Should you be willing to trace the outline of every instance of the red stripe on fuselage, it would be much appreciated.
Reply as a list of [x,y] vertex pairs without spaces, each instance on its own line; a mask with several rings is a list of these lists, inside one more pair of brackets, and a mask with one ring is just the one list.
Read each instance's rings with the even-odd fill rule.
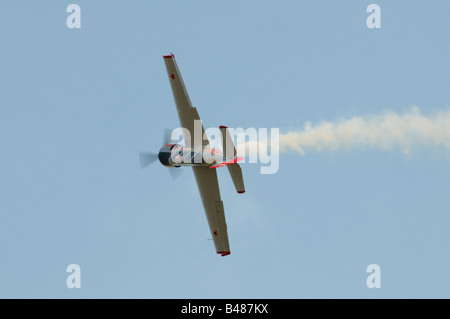
[[233,159],[225,162],[223,162],[219,164],[214,166],[210,166],[209,168],[216,168],[232,164],[236,163],[243,160],[245,158],[241,157],[237,157]]

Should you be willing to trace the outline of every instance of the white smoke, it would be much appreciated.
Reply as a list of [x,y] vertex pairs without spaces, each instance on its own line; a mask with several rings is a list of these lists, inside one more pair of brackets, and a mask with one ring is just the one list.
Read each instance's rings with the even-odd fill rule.
[[411,110],[403,114],[387,111],[377,115],[360,116],[329,122],[323,122],[313,125],[309,122],[305,124],[304,128],[298,131],[292,131],[285,134],[280,134],[279,141],[279,152],[295,151],[302,155],[310,152],[331,151],[354,148],[374,148],[386,150],[398,148],[405,154],[409,154],[413,147],[434,145],[450,149],[450,110],[440,111],[427,116],[422,114],[416,105]]
[[[331,151],[359,148],[372,148],[385,150],[398,149],[405,154],[410,154],[413,149],[422,146],[435,146],[450,149],[450,109],[439,111],[429,115],[422,115],[418,106],[413,106],[410,110],[402,114],[391,111],[386,111],[376,115],[356,116],[350,118],[331,121],[324,121],[314,125],[306,121],[304,128],[282,134],[278,128],[249,128],[245,130],[241,128],[227,128],[234,143],[238,155],[244,162],[265,164],[261,168],[261,174],[273,174],[277,172],[279,167],[279,153],[294,151],[302,155],[312,152]],[[210,139],[211,145],[221,150],[221,138]],[[215,135],[220,136],[220,129],[212,128],[218,131]]]

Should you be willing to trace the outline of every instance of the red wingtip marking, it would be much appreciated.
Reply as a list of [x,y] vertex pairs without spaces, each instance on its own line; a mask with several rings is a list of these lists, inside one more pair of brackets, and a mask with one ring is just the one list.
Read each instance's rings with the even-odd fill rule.
[[225,256],[229,255],[232,253],[230,251],[226,251],[224,252],[217,252],[218,255],[219,253],[222,257]]
[[236,191],[240,194],[245,193],[245,191]]
[[174,55],[172,53],[169,55],[163,55],[163,58],[174,58]]
[[222,125],[218,128],[227,128],[229,127],[225,126]]

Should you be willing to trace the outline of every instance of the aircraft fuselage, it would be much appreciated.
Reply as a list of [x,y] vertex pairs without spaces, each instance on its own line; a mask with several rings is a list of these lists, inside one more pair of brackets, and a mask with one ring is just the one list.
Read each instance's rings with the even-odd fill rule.
[[200,147],[193,148],[184,146],[177,144],[166,144],[161,148],[159,152],[158,157],[162,165],[170,167],[189,166],[204,166],[208,167],[213,165],[217,163],[219,159],[222,160],[222,152],[214,148],[208,148],[203,149]]

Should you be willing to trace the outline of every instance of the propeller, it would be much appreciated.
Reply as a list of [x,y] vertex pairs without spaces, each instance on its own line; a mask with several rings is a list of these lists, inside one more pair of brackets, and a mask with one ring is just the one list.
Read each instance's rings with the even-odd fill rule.
[[142,169],[146,167],[154,162],[158,159],[158,155],[156,153],[152,153],[140,152],[139,157],[140,165]]
[[[139,155],[139,160],[141,169],[145,168],[156,161],[158,159],[158,155],[157,153],[149,152],[140,152]],[[172,141],[171,136],[172,132],[173,131],[167,128],[164,130],[163,139],[163,145],[170,144]],[[178,167],[168,167],[172,180],[176,179],[181,175],[183,171],[181,170],[177,170]]]
[[172,133],[172,130],[171,130],[167,128],[164,131],[163,139],[162,143],[164,144],[162,145],[170,144],[172,141],[171,137]]
[[169,172],[171,176],[172,180],[174,180],[181,176],[181,175],[183,171],[178,169],[180,167],[167,167],[169,168]]

